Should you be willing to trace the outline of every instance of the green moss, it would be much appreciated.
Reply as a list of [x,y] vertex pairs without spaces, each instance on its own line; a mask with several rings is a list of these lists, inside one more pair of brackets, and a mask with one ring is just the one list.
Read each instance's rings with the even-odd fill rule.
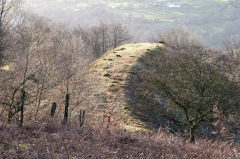
[[103,67],[103,69],[109,69],[111,67],[106,66],[108,67]]
[[125,48],[121,48],[116,51],[122,51],[127,49]]
[[107,73],[103,75],[105,76],[103,77],[111,77],[111,74]]
[[124,110],[131,111],[133,110],[129,107],[127,106],[126,106],[125,105]]

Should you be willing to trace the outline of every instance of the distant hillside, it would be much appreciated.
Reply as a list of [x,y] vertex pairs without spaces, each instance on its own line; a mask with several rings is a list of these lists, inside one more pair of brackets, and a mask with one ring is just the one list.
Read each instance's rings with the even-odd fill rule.
[[77,25],[86,26],[97,23],[101,20],[109,22],[116,21],[127,25],[131,33],[136,39],[138,41],[147,41],[151,40],[153,36],[161,33],[170,27],[181,26],[186,26],[191,30],[201,35],[207,44],[209,44],[220,47],[224,41],[234,34],[240,34],[238,27],[240,23],[239,18],[239,1],[235,0],[159,0],[130,0],[132,1],[125,0],[121,1],[113,0],[89,1],[79,1],[75,0],[69,1],[61,1],[53,0],[51,1],[43,0],[37,1],[28,1],[26,4],[26,9],[55,21],[65,22],[73,26]]

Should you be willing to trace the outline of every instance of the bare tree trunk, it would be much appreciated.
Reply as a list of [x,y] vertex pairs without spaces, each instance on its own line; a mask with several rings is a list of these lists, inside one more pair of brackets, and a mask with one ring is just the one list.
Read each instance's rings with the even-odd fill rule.
[[20,124],[19,127],[22,127],[23,126],[24,114],[24,107],[26,96],[26,94],[24,90],[23,90],[22,94],[22,98],[21,109]]
[[68,94],[66,94],[66,99],[65,108],[64,119],[63,124],[67,124],[68,118],[68,111],[69,105],[70,95]]
[[194,144],[195,142],[195,131],[197,130],[198,126],[199,125],[192,125],[190,128],[190,134],[189,132],[190,142]]
[[44,78],[41,84],[39,97],[38,101],[37,108],[35,115],[35,120],[37,120],[37,117],[41,103],[42,98],[43,94],[44,85],[45,81],[45,76],[47,75],[44,75]]
[[37,107],[37,109],[35,113],[35,120],[37,120],[37,117],[39,110],[42,98],[43,92],[42,88],[41,88],[39,97]]

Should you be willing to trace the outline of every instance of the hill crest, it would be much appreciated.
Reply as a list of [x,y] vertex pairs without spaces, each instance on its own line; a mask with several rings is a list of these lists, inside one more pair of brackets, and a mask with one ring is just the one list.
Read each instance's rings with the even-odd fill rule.
[[88,110],[90,116],[96,119],[96,121],[104,121],[104,118],[110,116],[112,124],[116,126],[130,131],[134,131],[143,130],[145,126],[145,123],[133,117],[130,113],[128,109],[127,102],[128,98],[125,93],[126,89],[127,82],[127,78],[131,75],[132,68],[137,66],[140,70],[144,69],[138,61],[138,59],[146,55],[150,51],[163,46],[163,45],[156,43],[138,43],[134,44],[128,44],[120,46],[108,52],[94,62],[91,66],[87,75],[87,79],[89,79],[87,85],[90,90],[91,94],[86,95],[87,101],[91,101],[85,109]]

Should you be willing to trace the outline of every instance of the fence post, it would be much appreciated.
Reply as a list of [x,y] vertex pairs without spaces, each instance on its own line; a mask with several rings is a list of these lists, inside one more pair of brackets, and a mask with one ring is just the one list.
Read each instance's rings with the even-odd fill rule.
[[56,109],[56,102],[54,102],[53,104],[52,102],[51,113],[51,117],[54,117]]
[[80,110],[79,121],[80,123],[80,127],[82,127],[84,123],[85,117],[85,110]]
[[111,121],[111,116],[108,117],[107,129],[109,129]]
[[68,120],[68,111],[69,105],[70,95],[68,94],[66,94],[66,98],[65,107],[64,119],[63,124],[66,124]]
[[21,112],[20,121],[20,125],[18,126],[22,127],[23,126],[24,112],[24,106],[26,98],[26,93],[23,89],[22,93],[21,106],[20,110]]

